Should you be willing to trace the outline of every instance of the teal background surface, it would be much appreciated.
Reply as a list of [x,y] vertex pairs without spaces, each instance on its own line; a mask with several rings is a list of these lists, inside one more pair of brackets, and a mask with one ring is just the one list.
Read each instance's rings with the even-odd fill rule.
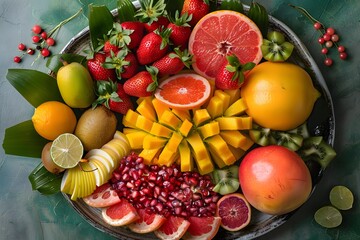
[[[327,169],[311,198],[283,225],[267,234],[259,239],[319,239],[326,240],[339,239],[344,240],[360,239],[360,210],[359,206],[360,190],[360,128],[359,124],[360,114],[360,60],[359,36],[360,30],[360,2],[356,0],[290,0],[258,0],[268,11],[272,15],[287,24],[301,39],[319,66],[329,88],[334,102],[336,125],[335,149],[338,154],[336,158]],[[51,49],[53,53],[59,52],[69,40],[87,25],[87,7],[89,3],[105,4],[111,9],[117,5],[115,0],[61,0],[1,0],[0,5],[0,123],[0,142],[3,142],[5,129],[23,121],[30,119],[35,109],[8,83],[5,77],[8,68],[31,68],[46,72],[45,61],[39,60],[32,64],[34,57],[25,57],[21,64],[14,64],[12,58],[18,54],[17,45],[22,42],[31,45],[31,29],[34,24],[39,24],[46,29],[51,29],[62,20],[72,15],[81,8],[84,8],[83,14],[63,27],[56,37],[57,45]],[[29,174],[41,160],[7,155],[0,147],[0,239],[114,239],[108,235],[96,229],[89,224],[70,207],[61,194],[45,196],[33,191],[27,178]],[[353,191],[356,202],[351,210],[343,211],[343,222],[340,227],[333,229],[322,228],[312,218],[317,209],[329,203],[328,194],[334,185],[345,185]],[[304,7],[326,26],[334,27],[340,36],[341,44],[346,46],[350,58],[341,62],[333,48],[330,55],[336,61],[332,67],[326,67],[323,63],[324,57],[320,52],[321,48],[317,41],[319,35],[308,20],[287,4]],[[243,3],[250,3],[250,0],[244,0]]]

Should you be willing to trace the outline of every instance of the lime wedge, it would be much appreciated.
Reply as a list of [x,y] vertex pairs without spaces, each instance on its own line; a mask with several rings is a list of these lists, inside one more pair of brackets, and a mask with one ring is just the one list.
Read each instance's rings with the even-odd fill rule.
[[324,206],[316,211],[314,217],[316,222],[320,225],[326,228],[334,228],[339,226],[342,222],[342,216],[339,210],[332,206]]
[[343,186],[336,186],[331,189],[329,197],[332,205],[340,210],[347,210],[352,208],[354,200],[354,197],[352,193],[347,187]]
[[51,158],[53,159],[54,163],[60,167],[67,169],[75,167],[79,162],[82,158],[83,154],[83,146],[81,142],[78,137],[77,138],[74,134],[66,133],[65,133],[60,135],[54,140],[52,145],[50,149]]

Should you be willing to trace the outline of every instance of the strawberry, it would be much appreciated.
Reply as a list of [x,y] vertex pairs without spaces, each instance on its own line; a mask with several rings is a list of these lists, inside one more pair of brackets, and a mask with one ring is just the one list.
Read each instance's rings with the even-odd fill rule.
[[123,85],[119,83],[115,83],[110,81],[98,81],[97,84],[97,91],[98,99],[92,104],[93,108],[101,104],[113,111],[122,114],[126,114],[126,112],[130,109],[134,109],[134,106],[129,95],[126,94],[123,88]]
[[118,79],[129,78],[133,76],[137,73],[139,65],[135,55],[131,52],[124,48],[116,53],[112,52],[111,52],[109,57],[106,58],[106,62],[103,64],[104,68],[111,69],[115,69],[116,74]]
[[109,31],[108,35],[110,36],[110,43],[120,48],[128,47],[130,49],[135,49],[139,44],[144,34],[144,26],[142,23],[138,22],[132,22],[128,21],[130,22],[116,23],[113,24],[113,28]]
[[88,58],[87,65],[88,69],[93,79],[98,81],[101,80],[109,80],[116,81],[117,79],[116,74],[114,69],[107,69],[102,65],[105,63],[107,55],[103,53],[95,53],[90,56]]
[[180,46],[181,50],[187,47],[188,42],[191,32],[191,26],[187,23],[192,19],[191,15],[190,17],[186,11],[182,16],[179,17],[179,13],[180,12],[176,11],[174,21],[168,24],[167,28],[171,29],[172,31],[169,37],[172,42],[174,46]]
[[157,76],[158,70],[154,67],[146,67],[146,70],[138,72],[136,75],[129,79],[124,83],[124,90],[128,95],[138,97],[144,97],[151,96],[156,89],[158,85],[157,80]]
[[199,20],[208,13],[209,13],[209,0],[185,0],[182,9],[181,14],[185,14],[183,13],[187,12],[189,16],[192,15],[192,18],[190,22],[189,23],[193,28]]
[[165,9],[166,5],[164,1],[165,0],[158,0],[154,5],[154,0],[143,0],[141,1],[140,2],[140,8],[135,15],[135,17],[139,17],[139,20],[144,23],[145,23],[145,27],[148,33],[152,32],[157,29],[162,29],[160,28],[165,27],[168,25],[169,21],[166,16],[166,11]]
[[164,29],[163,31],[159,31],[158,29],[153,32],[146,34],[141,41],[136,53],[138,61],[141,65],[146,65],[152,63],[157,60],[164,56],[166,54],[169,47],[169,36],[171,32],[171,29]]
[[156,67],[158,70],[158,77],[162,77],[166,75],[171,75],[175,74],[179,72],[185,67],[190,68],[191,61],[192,57],[188,52],[186,48],[183,52],[178,48],[175,48],[174,51],[169,53],[160,59],[154,62],[152,66]]
[[104,34],[104,38],[99,40],[99,45],[96,49],[95,52],[97,52],[101,51],[105,53],[110,54],[111,51],[116,52],[120,51],[119,50],[119,48],[115,45],[111,44],[111,43],[107,36],[105,35]]
[[235,55],[230,55],[232,56],[227,56],[226,59],[227,59],[219,69],[215,77],[215,85],[217,89],[227,90],[228,89],[237,89],[241,87],[244,81],[244,73],[252,69],[255,65],[254,63],[250,62],[243,65],[241,65],[239,60],[238,59]]

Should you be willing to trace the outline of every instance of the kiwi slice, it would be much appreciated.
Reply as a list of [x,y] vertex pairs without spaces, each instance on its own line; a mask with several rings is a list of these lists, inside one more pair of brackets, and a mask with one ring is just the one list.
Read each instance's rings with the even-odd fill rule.
[[299,149],[298,153],[305,161],[309,160],[313,160],[318,162],[321,166],[322,169],[325,169],[331,161],[335,158],[336,154],[335,150],[328,144],[325,142],[322,136],[313,136],[315,137],[310,137],[304,140],[303,146]]
[[221,181],[216,184],[212,190],[222,195],[224,195],[236,192],[238,189],[240,185],[239,184],[239,180],[234,178],[223,178]]
[[214,185],[213,191],[220,193],[222,195],[232,193],[237,191],[239,187],[238,172],[238,166],[236,165],[231,165],[233,166],[222,168],[224,169],[215,169],[211,174],[212,180],[215,186]]
[[256,143],[261,146],[265,146],[274,144],[276,143],[276,139],[273,136],[273,131],[269,128],[264,128],[254,123],[253,122],[253,127],[250,131],[249,129],[249,135],[252,140]]
[[261,48],[264,59],[274,62],[283,62],[287,60],[291,55],[295,46],[291,43],[286,41],[285,38],[284,34],[281,33],[277,31],[272,31],[267,34],[267,39],[263,39],[263,43],[261,46]]

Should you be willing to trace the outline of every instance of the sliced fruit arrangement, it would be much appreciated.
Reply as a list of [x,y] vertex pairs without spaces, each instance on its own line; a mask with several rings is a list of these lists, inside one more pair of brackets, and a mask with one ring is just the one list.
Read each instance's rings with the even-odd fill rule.
[[[130,143],[131,148],[139,151],[139,155],[144,158],[145,164],[156,164],[170,166],[177,162],[181,165],[181,171],[194,171],[196,166],[197,170],[202,174],[207,174],[214,170],[214,163],[220,168],[233,164],[253,145],[253,141],[243,133],[252,127],[252,119],[244,114],[246,107],[241,98],[238,98],[239,89],[230,91],[215,90],[205,107],[192,110],[180,110],[176,108],[169,108],[155,93],[155,98],[142,98],[136,111],[129,110],[123,119],[124,132]],[[160,91],[160,94],[168,90],[166,83]]]

